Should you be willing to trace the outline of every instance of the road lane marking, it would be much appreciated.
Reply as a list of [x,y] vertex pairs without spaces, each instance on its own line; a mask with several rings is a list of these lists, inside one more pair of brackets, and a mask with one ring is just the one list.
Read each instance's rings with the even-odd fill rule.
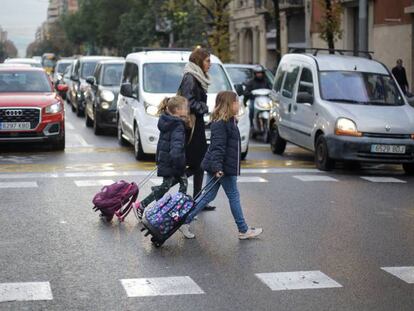
[[169,277],[151,278],[129,279],[124,279],[120,280],[126,292],[128,297],[137,297],[160,296],[183,295],[206,294],[189,276],[183,276],[181,277]]
[[371,182],[378,183],[405,183],[407,182],[396,178],[390,177],[360,177],[363,179]]
[[77,187],[86,187],[101,186],[105,186],[114,183],[114,181],[112,180],[75,180],[74,183],[75,183]]
[[338,180],[334,178],[328,176],[314,175],[296,175],[292,177],[305,182],[316,181],[323,181],[334,182],[338,182]]
[[0,302],[19,301],[49,300],[53,300],[53,297],[49,282],[28,282],[24,283],[0,283]]
[[259,273],[255,275],[273,291],[291,290],[308,289],[335,288],[343,287],[338,283],[320,271],[300,271],[296,272],[290,272],[268,273]]
[[[253,176],[241,176],[237,178],[237,182],[240,183],[266,183],[269,181],[266,179],[261,177]],[[161,184],[163,179],[161,178],[155,177],[157,178],[151,178],[150,181],[154,184],[159,185],[157,184]],[[190,178],[189,177],[188,184],[193,184],[193,180]]]
[[400,279],[409,284],[414,284],[414,266],[406,266],[404,267],[382,267],[381,269]]
[[37,188],[38,186],[37,182],[0,182],[0,188]]

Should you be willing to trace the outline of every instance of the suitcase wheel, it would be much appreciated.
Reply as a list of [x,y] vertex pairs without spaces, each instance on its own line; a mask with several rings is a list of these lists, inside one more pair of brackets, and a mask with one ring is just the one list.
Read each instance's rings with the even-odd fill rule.
[[152,242],[154,246],[158,248],[162,246],[163,243],[157,240],[153,237],[152,239],[151,237],[151,242]]

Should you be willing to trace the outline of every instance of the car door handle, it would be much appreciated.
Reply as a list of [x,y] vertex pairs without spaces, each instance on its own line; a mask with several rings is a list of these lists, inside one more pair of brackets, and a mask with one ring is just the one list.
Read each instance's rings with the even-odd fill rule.
[[291,112],[292,104],[289,104],[288,107],[288,112],[290,113]]

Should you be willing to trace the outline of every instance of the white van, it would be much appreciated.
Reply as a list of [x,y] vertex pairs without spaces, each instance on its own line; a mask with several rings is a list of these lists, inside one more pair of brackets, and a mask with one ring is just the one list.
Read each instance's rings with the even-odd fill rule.
[[[188,62],[191,52],[187,51],[161,50],[154,50],[129,54],[126,59],[121,86],[121,92],[118,98],[117,111],[118,140],[122,144],[129,143],[133,144],[136,160],[143,160],[147,154],[155,154],[159,135],[159,131],[157,127],[158,119],[157,112],[159,104],[164,97],[170,97],[175,95],[182,79],[184,66]],[[208,91],[208,104],[210,114],[214,107],[217,93],[226,90],[235,91],[230,79],[221,62],[217,57],[211,54],[211,67],[209,72],[212,82]],[[238,122],[241,138],[242,151],[241,158],[245,158],[248,152],[250,125],[247,108],[241,103]],[[210,132],[207,126],[206,133],[207,141],[210,137]],[[205,123],[209,124],[210,116],[205,115]]]
[[286,54],[279,64],[271,96],[275,104],[271,114],[271,145],[274,153],[283,154],[287,141],[315,152],[315,164],[319,170],[330,170],[334,168],[335,161],[389,163],[402,164],[407,174],[414,174],[414,110],[407,102],[395,80],[386,67],[378,61],[364,58],[338,55],[315,54]]

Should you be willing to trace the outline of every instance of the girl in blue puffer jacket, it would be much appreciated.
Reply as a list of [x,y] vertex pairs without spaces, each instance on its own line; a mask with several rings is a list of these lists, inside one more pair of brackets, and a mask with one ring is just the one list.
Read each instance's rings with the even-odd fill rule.
[[262,233],[262,229],[249,227],[245,221],[240,201],[240,197],[237,185],[237,176],[240,175],[240,149],[241,141],[236,118],[238,114],[240,106],[238,98],[236,93],[229,91],[224,91],[217,94],[215,108],[212,115],[211,132],[211,143],[202,163],[202,168],[208,173],[207,184],[213,179],[220,178],[219,182],[198,202],[195,208],[186,219],[186,224],[179,228],[186,238],[193,238],[196,236],[189,231],[189,224],[196,214],[215,198],[221,185],[225,192],[229,201],[230,207],[239,232],[238,236],[240,240],[249,239],[255,237]]
[[158,127],[160,134],[156,152],[157,174],[163,178],[162,184],[158,186],[152,187],[152,192],[144,199],[140,202],[136,202],[135,205],[139,217],[142,218],[143,212],[147,206],[155,200],[161,199],[165,193],[177,183],[179,183],[179,192],[186,193],[188,184],[185,172],[186,164],[185,152],[186,130],[186,122],[188,119],[188,103],[185,97],[179,96],[175,96],[170,98],[166,98],[160,103],[158,114],[160,115],[158,123]]

